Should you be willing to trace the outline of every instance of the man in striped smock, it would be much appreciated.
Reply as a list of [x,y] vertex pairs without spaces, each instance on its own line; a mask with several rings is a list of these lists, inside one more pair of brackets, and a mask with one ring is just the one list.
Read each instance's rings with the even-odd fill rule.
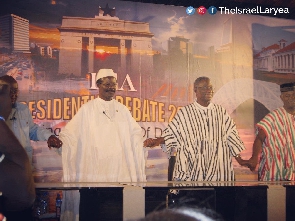
[[162,137],[155,139],[150,138],[144,141],[144,145],[148,147],[153,147],[164,143],[168,152],[173,148],[177,150],[176,160],[173,175],[173,180],[190,181],[235,181],[234,173],[232,161],[233,156],[243,166],[245,161],[240,158],[240,152],[245,149],[243,142],[240,138],[234,122],[224,108],[219,105],[214,104],[210,102],[213,96],[213,87],[208,77],[198,77],[194,83],[194,89],[196,96],[196,101],[180,109],[177,114],[164,131]]
[[257,125],[257,135],[253,145],[253,149],[252,156],[249,160],[249,167],[252,171],[255,170],[258,160],[259,155],[261,154],[258,172],[258,179],[262,181],[284,181],[295,180],[295,168],[294,164],[295,154],[295,92],[295,83],[287,83],[280,85],[281,96],[280,97],[283,102],[283,107],[276,109],[265,116]]

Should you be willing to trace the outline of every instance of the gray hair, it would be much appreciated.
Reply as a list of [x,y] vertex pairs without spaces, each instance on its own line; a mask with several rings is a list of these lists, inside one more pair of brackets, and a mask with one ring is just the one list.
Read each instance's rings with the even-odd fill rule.
[[203,76],[199,77],[194,81],[194,86],[195,88],[197,84],[198,85],[200,82],[205,81],[209,81],[210,79],[210,78]]

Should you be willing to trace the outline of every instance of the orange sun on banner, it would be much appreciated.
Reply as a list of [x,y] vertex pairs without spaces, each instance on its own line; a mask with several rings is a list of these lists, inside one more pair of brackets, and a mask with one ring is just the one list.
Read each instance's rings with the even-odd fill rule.
[[100,49],[96,51],[95,54],[95,58],[102,60],[104,60],[108,57],[110,56],[110,52],[108,51],[102,50],[104,49]]
[[118,47],[108,46],[97,46],[95,49],[95,58],[97,59],[104,60],[108,58],[109,56],[114,55],[119,53],[119,49]]
[[60,34],[57,28],[47,28],[41,27],[34,25],[30,24],[29,29],[29,38],[31,43],[39,43],[51,45],[52,48],[59,48],[60,46]]

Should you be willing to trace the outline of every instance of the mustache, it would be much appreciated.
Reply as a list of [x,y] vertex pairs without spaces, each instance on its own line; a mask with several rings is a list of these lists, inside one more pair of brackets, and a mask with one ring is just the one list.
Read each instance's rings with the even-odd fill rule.
[[117,90],[114,88],[110,88],[105,91],[107,92],[115,92]]

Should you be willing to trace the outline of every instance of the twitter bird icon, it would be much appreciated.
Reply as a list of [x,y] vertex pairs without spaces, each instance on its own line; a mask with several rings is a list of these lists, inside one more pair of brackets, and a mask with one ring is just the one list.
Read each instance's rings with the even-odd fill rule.
[[195,12],[195,8],[194,8],[191,6],[190,6],[186,9],[186,13],[189,15],[193,15]]

